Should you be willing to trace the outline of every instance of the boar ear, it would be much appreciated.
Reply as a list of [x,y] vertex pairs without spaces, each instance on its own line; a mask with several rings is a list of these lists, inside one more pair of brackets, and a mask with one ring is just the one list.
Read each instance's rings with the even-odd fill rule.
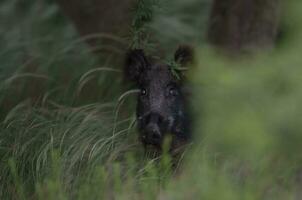
[[126,58],[124,69],[124,73],[125,79],[137,82],[139,77],[144,70],[148,67],[148,61],[142,49],[133,49],[135,50],[131,50],[127,53]]
[[193,48],[191,46],[187,45],[182,45],[180,46],[179,46],[174,55],[174,58],[175,62],[183,66],[187,66],[185,65],[189,64],[193,62],[193,53],[194,55]]

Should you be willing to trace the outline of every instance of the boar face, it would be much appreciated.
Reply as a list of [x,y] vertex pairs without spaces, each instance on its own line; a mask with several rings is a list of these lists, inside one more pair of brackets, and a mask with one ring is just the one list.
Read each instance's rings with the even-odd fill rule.
[[[145,56],[143,50],[133,50],[128,53],[126,62],[125,73],[126,77],[135,82],[140,91],[137,98],[137,113],[136,111],[139,132],[141,141],[146,145],[152,145],[160,148],[164,138],[169,133],[172,137],[172,145],[177,143],[180,141],[186,141],[190,136],[190,120],[188,115],[186,99],[183,90],[184,83],[180,74],[179,78],[172,74],[171,66],[153,61]],[[191,50],[187,47],[180,47],[175,54],[175,61],[182,65],[188,62],[191,56]]]

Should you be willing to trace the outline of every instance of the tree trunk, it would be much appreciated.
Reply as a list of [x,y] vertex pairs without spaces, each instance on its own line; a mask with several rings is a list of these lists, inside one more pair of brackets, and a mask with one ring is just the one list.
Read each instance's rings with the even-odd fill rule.
[[209,42],[215,46],[228,50],[235,51],[235,52],[248,50],[272,48],[274,44],[278,27],[279,15],[279,0],[214,0],[213,3],[210,17],[208,35]]
[[[135,0],[71,0],[57,0],[58,3],[62,10],[65,15],[71,19],[78,31],[82,36],[94,35],[99,33],[125,37],[129,30],[131,19],[131,9]],[[92,45],[96,45],[99,40],[95,38],[87,41]]]

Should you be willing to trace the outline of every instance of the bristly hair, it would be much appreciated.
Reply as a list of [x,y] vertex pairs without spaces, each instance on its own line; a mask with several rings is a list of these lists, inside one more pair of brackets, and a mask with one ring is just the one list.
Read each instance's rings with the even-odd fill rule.
[[124,77],[132,81],[137,81],[138,78],[142,71],[146,69],[148,67],[149,63],[149,62],[142,49],[133,49],[135,50],[131,50],[127,53],[125,61],[124,73]]

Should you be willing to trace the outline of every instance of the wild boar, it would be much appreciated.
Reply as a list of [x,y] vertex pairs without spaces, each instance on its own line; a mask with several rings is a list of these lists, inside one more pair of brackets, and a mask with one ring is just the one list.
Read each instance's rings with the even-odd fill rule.
[[141,49],[130,50],[127,55],[124,70],[125,79],[132,81],[140,91],[137,97],[137,108],[136,112],[139,137],[144,146],[153,146],[160,150],[162,147],[164,139],[168,134],[172,137],[170,149],[172,152],[185,145],[191,139],[191,120],[188,102],[188,96],[184,90],[186,81],[182,70],[193,60],[193,52],[191,47],[187,46],[180,46],[176,51],[174,55],[174,62],[178,67],[173,66],[159,61],[146,56],[143,50]]

